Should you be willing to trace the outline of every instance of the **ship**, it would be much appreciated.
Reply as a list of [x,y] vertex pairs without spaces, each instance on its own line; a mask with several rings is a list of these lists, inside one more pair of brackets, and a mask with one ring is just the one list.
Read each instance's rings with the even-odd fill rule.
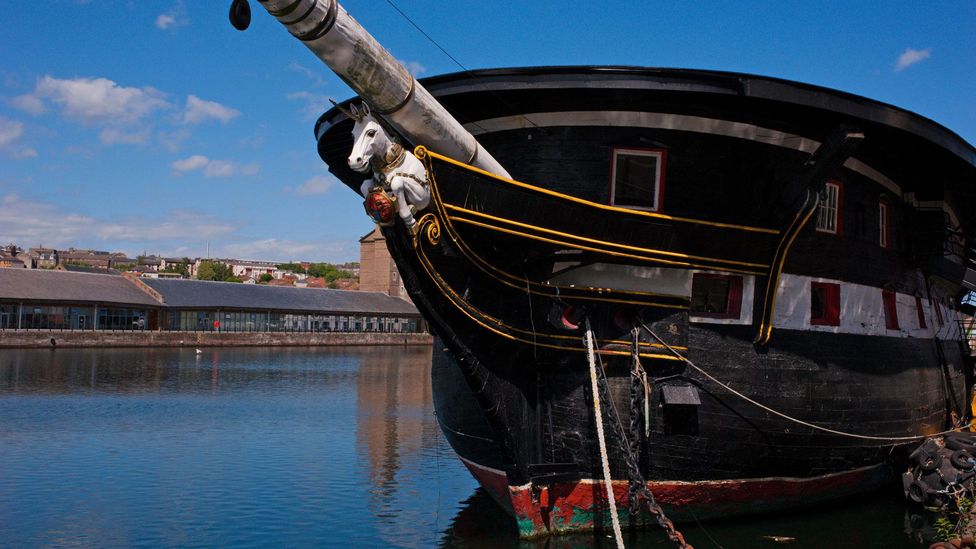
[[[357,93],[323,114],[313,128],[319,155],[336,177],[365,199],[366,212],[378,222],[405,286],[435,336],[432,384],[438,423],[457,455],[488,493],[513,516],[522,537],[607,527],[661,525],[674,537],[670,520],[700,520],[813,505],[876,489],[892,481],[906,450],[928,435],[965,427],[972,420],[973,366],[963,321],[963,297],[976,287],[972,247],[976,206],[976,149],[949,129],[904,109],[832,89],[769,77],[720,71],[614,66],[532,67],[473,70],[416,80],[334,0],[261,0],[261,4]],[[364,160],[361,138],[371,132],[389,136],[389,149]]]

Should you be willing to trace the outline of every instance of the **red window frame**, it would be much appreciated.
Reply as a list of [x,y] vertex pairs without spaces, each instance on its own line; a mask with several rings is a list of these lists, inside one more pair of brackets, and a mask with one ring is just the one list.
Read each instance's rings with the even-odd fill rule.
[[920,297],[916,296],[915,298],[916,304],[916,309],[918,324],[919,329],[926,329],[927,327],[922,302]]
[[[830,180],[825,184],[828,186],[833,186],[837,188],[837,205],[835,213],[836,217],[835,222],[835,230],[822,229],[816,226],[816,220],[814,225],[817,232],[841,236],[843,233],[843,208],[844,190],[842,182],[838,180]],[[818,205],[817,212],[818,220],[820,213],[820,205]]]
[[[840,285],[835,283],[817,282],[811,282],[811,313],[810,324],[824,326],[840,326]],[[822,297],[823,314],[819,317],[813,317],[813,301],[815,293],[821,293]]]
[[741,319],[741,313],[743,280],[741,276],[706,273],[694,273],[692,283],[692,293],[694,293],[694,281],[697,279],[719,279],[728,280],[729,284],[729,288],[726,307],[726,312],[722,313],[698,312],[689,313],[693,316],[722,319]]
[[890,203],[886,200],[879,200],[879,243],[882,248],[887,249],[892,249],[892,220]]
[[885,318],[886,328],[889,330],[896,330],[900,329],[897,312],[897,298],[895,292],[886,290],[882,290],[882,298]]
[[[618,147],[611,147],[608,189],[608,204],[616,207],[649,211],[662,212],[664,208],[664,195],[667,160],[667,150],[662,148]],[[658,160],[657,178],[655,193],[655,207],[651,208],[615,203],[615,192],[616,160],[618,153],[632,153],[636,155],[657,156]]]

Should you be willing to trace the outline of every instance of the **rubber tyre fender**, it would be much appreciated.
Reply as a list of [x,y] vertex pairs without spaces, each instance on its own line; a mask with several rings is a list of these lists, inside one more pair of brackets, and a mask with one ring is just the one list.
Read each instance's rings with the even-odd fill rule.
[[976,453],[976,439],[971,434],[967,433],[952,432],[945,435],[943,439],[946,447],[952,450],[966,449],[970,451],[970,453]]
[[918,467],[923,471],[929,472],[937,470],[939,468],[943,461],[942,457],[937,454],[930,454],[926,452],[923,452],[918,463]]
[[916,480],[910,484],[907,490],[907,496],[912,501],[919,504],[924,504],[928,499],[928,487]]
[[951,464],[956,468],[960,470],[969,471],[976,467],[976,463],[971,452],[966,449],[960,449],[953,452],[950,457]]

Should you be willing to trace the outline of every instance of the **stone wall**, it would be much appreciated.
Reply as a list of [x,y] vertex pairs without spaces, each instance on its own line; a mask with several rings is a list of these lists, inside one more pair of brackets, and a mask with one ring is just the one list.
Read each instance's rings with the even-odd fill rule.
[[428,334],[406,333],[333,333],[329,332],[307,333],[241,333],[137,331],[123,332],[99,331],[73,331],[20,330],[16,331],[0,331],[0,348],[77,347],[167,347],[256,346],[327,346],[350,345],[430,345],[433,337]]

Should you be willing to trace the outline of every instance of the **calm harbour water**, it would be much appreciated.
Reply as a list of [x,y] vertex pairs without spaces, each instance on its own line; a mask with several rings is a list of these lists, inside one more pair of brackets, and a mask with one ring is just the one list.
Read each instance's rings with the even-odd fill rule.
[[[389,547],[610,547],[612,542],[603,533],[561,537],[539,542],[519,542],[512,522],[477,486],[446,443],[434,419],[430,390],[430,348],[333,348],[195,349],[0,350],[0,547]],[[788,515],[680,526],[695,547],[864,547],[922,547],[905,533],[905,511],[894,490],[821,509]],[[672,547],[658,531],[627,535],[627,547]],[[763,536],[786,536],[796,539],[784,546]]]

